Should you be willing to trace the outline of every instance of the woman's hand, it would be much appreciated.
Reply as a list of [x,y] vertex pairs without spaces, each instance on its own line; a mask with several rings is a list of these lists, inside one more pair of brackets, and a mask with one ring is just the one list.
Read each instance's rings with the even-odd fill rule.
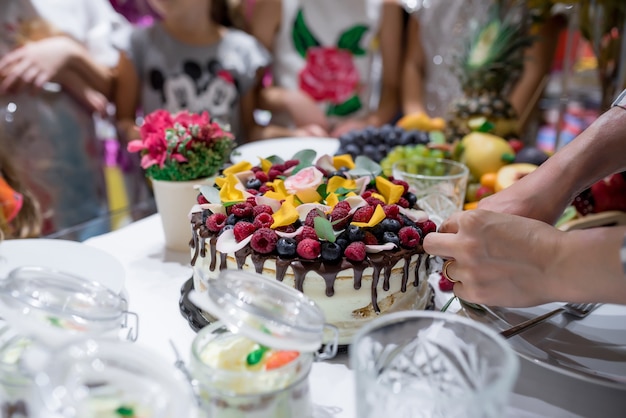
[[459,297],[470,302],[504,306],[531,306],[548,302],[563,284],[559,282],[559,272],[554,272],[557,249],[564,233],[545,223],[521,217],[481,210],[474,210],[454,214],[440,226],[439,233],[427,234],[424,240],[424,248],[427,253],[454,260],[447,270],[449,277],[456,281],[453,292]]

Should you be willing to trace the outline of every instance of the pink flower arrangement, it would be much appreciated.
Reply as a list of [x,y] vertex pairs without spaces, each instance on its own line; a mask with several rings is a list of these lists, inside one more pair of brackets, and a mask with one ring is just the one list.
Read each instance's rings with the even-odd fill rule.
[[222,129],[219,124],[211,121],[208,112],[196,114],[185,111],[180,112],[174,115],[164,110],[157,110],[147,115],[139,131],[141,139],[130,141],[127,148],[129,152],[139,152],[141,156],[141,165],[147,176],[157,180],[176,181],[189,181],[211,176],[217,172],[227,160],[234,145],[232,134]]

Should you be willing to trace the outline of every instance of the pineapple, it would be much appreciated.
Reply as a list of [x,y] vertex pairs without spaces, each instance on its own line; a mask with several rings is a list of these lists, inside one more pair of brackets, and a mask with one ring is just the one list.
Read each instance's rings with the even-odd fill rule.
[[472,122],[488,120],[493,126],[493,133],[499,136],[506,137],[517,133],[516,112],[506,98],[513,84],[518,78],[523,68],[524,49],[532,43],[532,37],[528,35],[529,25],[529,15],[518,5],[505,8],[499,1],[491,7],[487,23],[479,28],[472,34],[466,47],[457,60],[457,69],[463,95],[451,103],[449,119],[449,134],[451,139],[459,139],[472,130]]

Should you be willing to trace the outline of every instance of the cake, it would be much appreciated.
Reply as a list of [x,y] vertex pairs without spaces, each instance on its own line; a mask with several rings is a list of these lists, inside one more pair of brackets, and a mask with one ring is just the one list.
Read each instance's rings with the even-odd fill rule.
[[198,204],[191,211],[192,238],[191,263],[194,268],[193,284],[196,291],[207,292],[207,283],[223,269],[241,269],[272,277],[303,292],[321,307],[328,322],[339,327],[341,344],[348,344],[356,331],[365,323],[381,314],[405,310],[419,310],[430,308],[432,293],[428,283],[429,257],[422,248],[423,237],[437,228],[426,213],[416,206],[416,199],[406,182],[381,175],[380,166],[365,157],[358,157],[353,161],[349,155],[332,156],[324,155],[314,162],[315,152],[307,150],[296,154],[292,160],[261,159],[257,165],[244,161],[226,168],[215,181],[215,186],[199,186]]

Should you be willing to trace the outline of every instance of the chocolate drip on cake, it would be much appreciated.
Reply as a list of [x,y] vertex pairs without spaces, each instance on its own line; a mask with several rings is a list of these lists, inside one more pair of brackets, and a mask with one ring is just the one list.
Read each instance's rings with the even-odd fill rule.
[[[320,260],[306,260],[295,257],[291,259],[285,259],[273,254],[265,255],[257,253],[247,246],[235,252],[234,257],[238,268],[242,269],[249,258],[258,274],[263,274],[265,261],[272,258],[276,264],[275,277],[278,281],[283,281],[288,268],[292,269],[295,279],[295,286],[297,290],[304,291],[304,282],[308,272],[315,271],[324,279],[326,285],[325,294],[329,297],[334,296],[334,284],[339,273],[345,270],[352,269],[354,278],[354,289],[360,289],[364,270],[368,268],[372,268],[371,304],[375,312],[380,312],[378,301],[377,289],[380,278],[380,273],[383,272],[383,288],[386,292],[390,287],[390,280],[393,267],[404,259],[401,287],[401,292],[406,292],[411,271],[410,267],[412,255],[419,254],[412,280],[413,286],[417,287],[420,283],[419,272],[424,254],[421,245],[413,249],[400,248],[396,250],[370,254],[361,262],[354,262],[344,259],[335,263],[327,262]],[[193,236],[192,242],[194,249],[190,264],[195,265],[199,256],[206,257],[206,242],[208,237],[210,260],[209,268],[215,272],[218,251],[216,249],[217,236],[206,228],[201,213],[192,214]],[[227,269],[227,254],[220,253],[220,270]],[[426,268],[430,262],[426,257]]]

